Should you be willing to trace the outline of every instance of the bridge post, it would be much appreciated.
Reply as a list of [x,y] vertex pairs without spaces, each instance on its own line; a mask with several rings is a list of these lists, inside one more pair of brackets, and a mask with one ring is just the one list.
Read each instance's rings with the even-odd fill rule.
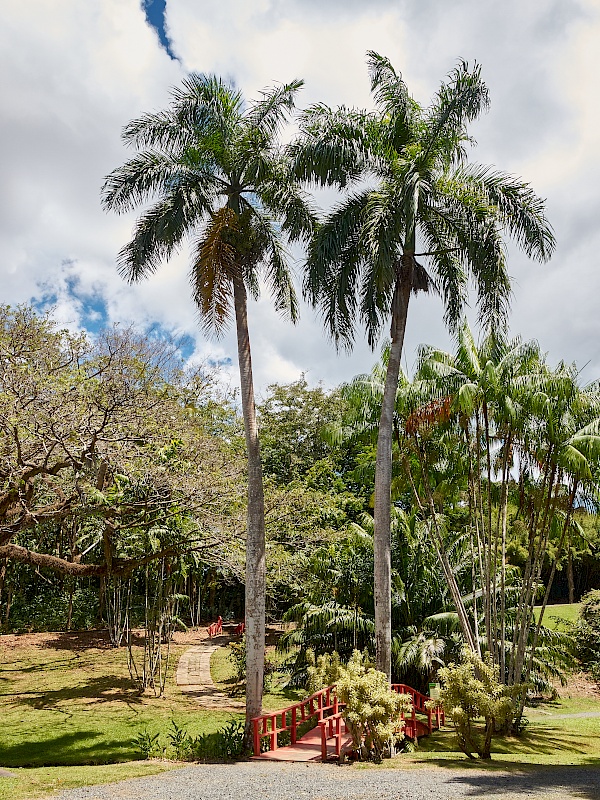
[[259,756],[261,751],[259,728],[259,724],[260,720],[257,718],[252,719],[253,733],[253,743],[254,755]]

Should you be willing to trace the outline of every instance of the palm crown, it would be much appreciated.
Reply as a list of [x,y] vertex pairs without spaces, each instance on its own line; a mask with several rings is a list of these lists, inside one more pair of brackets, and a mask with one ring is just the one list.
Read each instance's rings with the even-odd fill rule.
[[[377,110],[371,113],[314,106],[303,115],[300,136],[294,148],[296,173],[306,181],[346,189],[346,195],[327,218],[310,248],[305,285],[306,294],[321,310],[334,341],[346,344],[352,341],[357,317],[366,326],[369,342],[374,344],[384,322],[394,315],[395,294],[401,281],[409,281],[413,292],[435,288],[443,295],[446,321],[453,326],[459,321],[468,286],[468,274],[475,279],[481,317],[488,323],[504,319],[510,290],[502,242],[502,234],[509,233],[528,255],[544,261],[555,246],[552,231],[544,216],[544,205],[527,184],[507,174],[466,163],[467,125],[488,107],[488,93],[477,66],[472,70],[462,61],[441,86],[429,108],[423,109],[409,95],[406,85],[387,59],[371,51],[368,56],[372,89]],[[427,270],[419,259],[427,259]]]
[[119,252],[118,263],[122,275],[133,282],[152,273],[178,249],[186,237],[194,237],[190,278],[204,326],[219,332],[229,321],[234,280],[239,277],[253,296],[259,295],[258,268],[262,268],[264,278],[273,295],[276,308],[296,318],[297,305],[284,248],[284,239],[294,240],[309,236],[314,216],[277,142],[279,130],[294,102],[294,97],[303,82],[297,80],[263,93],[260,99],[245,106],[241,93],[217,77],[193,74],[172,92],[172,103],[166,111],[146,114],[125,126],[122,139],[140,152],[108,176],[102,190],[105,207],[123,213],[149,200],[154,202],[139,218],[131,241]]

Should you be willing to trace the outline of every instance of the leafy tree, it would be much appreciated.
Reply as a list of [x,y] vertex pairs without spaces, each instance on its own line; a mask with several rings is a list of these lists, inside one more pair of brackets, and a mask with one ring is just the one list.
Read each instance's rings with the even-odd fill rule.
[[504,258],[503,235],[508,233],[529,256],[545,261],[554,247],[554,238],[544,215],[544,204],[523,181],[490,168],[470,165],[466,162],[467,125],[488,107],[488,93],[477,66],[471,69],[462,61],[437,93],[430,107],[424,110],[409,94],[405,83],[387,59],[371,51],[368,55],[371,84],[377,110],[373,113],[314,106],[304,113],[299,137],[294,147],[297,175],[321,186],[337,186],[347,193],[320,228],[310,248],[305,277],[305,293],[320,310],[335,342],[351,346],[357,319],[365,325],[369,342],[374,345],[385,323],[391,323],[391,343],[380,416],[375,483],[375,595],[378,665],[389,677],[391,652],[390,490],[393,416],[410,294],[437,288],[445,304],[445,320],[453,328],[459,320],[470,274],[475,284],[482,322],[494,326],[505,318],[510,286]]
[[247,292],[257,298],[261,274],[273,296],[276,309],[295,320],[298,308],[281,239],[304,239],[312,231],[312,215],[277,141],[278,133],[302,83],[297,80],[264,92],[259,100],[246,105],[240,92],[216,76],[192,74],[172,94],[171,106],[165,111],[147,114],[129,123],[122,132],[124,141],[138,149],[138,154],[108,176],[102,190],[105,207],[123,214],[144,202],[155,201],[138,219],[132,240],[119,253],[119,269],[125,278],[135,282],[151,274],[178,249],[185,238],[194,238],[191,272],[192,291],[205,329],[220,334],[234,312],[237,334],[242,404],[248,457],[248,519],[246,549],[247,736],[251,718],[261,713],[264,657],[265,607],[265,548],[264,497],[260,451],[255,408],[247,314]]
[[[327,428],[336,423],[340,416],[343,404],[338,392],[328,393],[322,387],[310,388],[303,377],[289,384],[271,384],[267,390],[267,398],[257,407],[260,432],[264,472],[280,484],[286,484],[299,478],[312,483],[326,479],[330,488],[335,482],[335,472],[342,455],[337,448],[328,441],[325,435]],[[319,462],[319,468],[315,469],[315,462]]]
[[[48,316],[38,316],[32,309],[0,307],[0,557],[53,571],[71,578],[130,574],[140,564],[220,540],[213,535],[237,498],[235,470],[230,448],[207,432],[213,418],[210,377],[201,373],[183,374],[171,344],[137,338],[131,331],[107,331],[92,344],[85,336],[58,329]],[[213,520],[212,534],[208,533],[208,519]]]

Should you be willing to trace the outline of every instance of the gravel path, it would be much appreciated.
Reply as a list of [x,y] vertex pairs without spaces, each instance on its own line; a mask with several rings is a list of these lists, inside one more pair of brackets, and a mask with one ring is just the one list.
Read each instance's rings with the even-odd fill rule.
[[552,767],[506,772],[496,770],[417,767],[410,769],[378,769],[318,764],[296,764],[251,762],[232,765],[202,765],[186,767],[155,776],[130,780],[110,785],[89,787],[66,791],[57,796],[56,800],[189,800],[313,800],[457,800],[461,798],[485,798],[489,800],[532,800],[600,800],[600,768]]

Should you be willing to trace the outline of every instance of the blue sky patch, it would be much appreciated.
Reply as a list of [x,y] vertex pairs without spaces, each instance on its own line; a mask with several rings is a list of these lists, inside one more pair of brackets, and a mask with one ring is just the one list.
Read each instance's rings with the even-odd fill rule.
[[166,0],[142,0],[141,4],[148,23],[156,31],[160,44],[172,60],[178,61],[180,60],[175,54],[172,48],[172,43],[166,32],[165,22]]

